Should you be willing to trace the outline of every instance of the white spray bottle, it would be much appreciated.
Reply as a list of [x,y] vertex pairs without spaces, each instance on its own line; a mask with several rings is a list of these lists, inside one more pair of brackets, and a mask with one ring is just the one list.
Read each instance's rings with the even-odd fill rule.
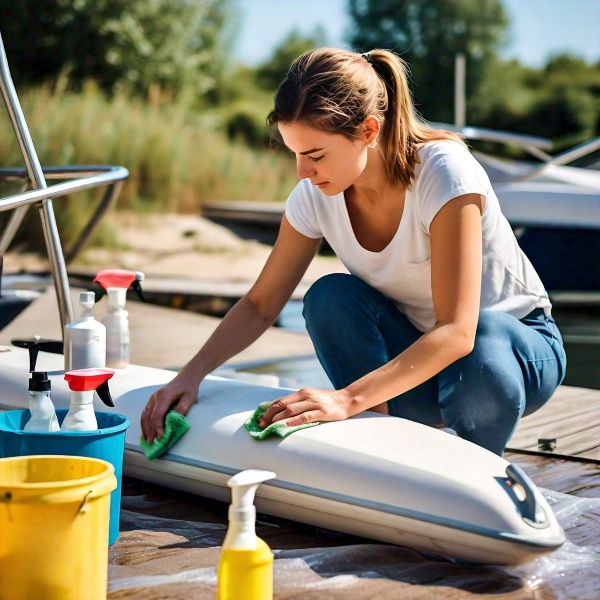
[[68,383],[71,393],[71,401],[68,412],[62,424],[62,431],[93,431],[98,429],[93,403],[94,392],[96,392],[102,401],[109,407],[114,407],[107,381],[114,376],[114,372],[106,369],[82,369],[65,372],[64,378]]
[[64,333],[64,346],[65,370],[91,368],[104,368],[106,357],[106,326],[94,319],[93,312],[95,297],[94,292],[85,291],[80,293],[79,301],[80,305],[80,318],[66,325]]
[[33,371],[29,380],[29,409],[31,416],[29,420],[24,427],[24,431],[41,432],[50,432],[59,431],[60,428],[56,414],[55,409],[50,397],[51,389],[51,384],[46,372],[39,372]]
[[101,321],[106,327],[107,334],[106,357],[106,366],[112,368],[125,368],[129,363],[130,336],[128,314],[125,308],[127,289],[132,286],[143,301],[140,282],[144,280],[144,273],[121,270],[103,270],[98,273],[94,281],[98,283],[108,292],[108,315]]
[[260,484],[277,476],[273,472],[251,469],[240,472],[226,482],[232,489],[232,503],[229,508],[229,527],[223,543],[217,577],[217,600],[271,600],[273,593],[273,555],[267,544],[255,534],[256,509],[253,503],[256,491]]

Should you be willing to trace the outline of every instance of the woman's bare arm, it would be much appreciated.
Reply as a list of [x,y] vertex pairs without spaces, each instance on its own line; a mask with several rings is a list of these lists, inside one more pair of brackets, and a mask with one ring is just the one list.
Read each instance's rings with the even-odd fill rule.
[[431,224],[431,280],[436,324],[401,354],[385,365],[368,374],[341,390],[328,391],[306,388],[276,401],[263,417],[261,424],[265,426],[273,422],[284,420],[291,426],[314,421],[340,420],[377,406],[421,384],[461,357],[467,355],[473,348],[479,313],[482,261],[481,209],[483,197],[476,194],[467,194],[449,201],[438,213]]
[[142,432],[145,439],[151,444],[155,436],[161,437],[164,430],[164,416],[175,401],[178,411],[185,415],[196,401],[198,388],[204,377],[257,340],[275,320],[297,286],[317,251],[320,240],[308,238],[300,234],[292,227],[284,215],[277,241],[258,279],[251,289],[226,315],[202,348],[180,371],[174,380],[154,393],[149,400],[141,418]]

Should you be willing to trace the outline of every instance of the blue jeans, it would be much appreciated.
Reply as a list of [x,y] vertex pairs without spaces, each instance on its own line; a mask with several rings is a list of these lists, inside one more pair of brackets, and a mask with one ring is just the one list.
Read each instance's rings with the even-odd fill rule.
[[[522,415],[533,413],[546,403],[564,378],[566,359],[561,336],[554,320],[537,309],[521,320],[502,312],[480,311],[474,347],[471,353],[454,362],[435,376],[416,387],[387,401],[390,415],[430,425],[443,423],[462,437],[501,456]],[[316,281],[305,295],[303,314],[320,363],[336,389],[340,389],[387,363],[406,349],[422,335],[388,298],[355,276],[344,274],[330,274]]]

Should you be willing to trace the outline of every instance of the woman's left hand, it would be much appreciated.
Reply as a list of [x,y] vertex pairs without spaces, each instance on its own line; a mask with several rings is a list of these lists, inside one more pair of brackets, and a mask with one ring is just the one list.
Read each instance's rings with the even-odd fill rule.
[[305,388],[274,401],[267,411],[260,420],[259,425],[264,428],[273,423],[284,420],[288,426],[295,426],[313,422],[345,420],[351,416],[350,410],[351,398],[344,390],[322,390],[311,388]]

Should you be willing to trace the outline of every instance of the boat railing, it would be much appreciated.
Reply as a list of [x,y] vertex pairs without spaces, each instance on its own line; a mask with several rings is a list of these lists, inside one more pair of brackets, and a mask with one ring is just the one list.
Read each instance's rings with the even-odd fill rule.
[[[53,179],[80,179],[80,181],[66,181],[70,185],[61,187],[53,186],[43,189],[44,193],[56,197],[107,184],[107,189],[87,223],[69,250],[65,252],[65,261],[67,265],[77,257],[96,228],[103,216],[119,195],[123,180],[128,176],[127,170],[120,167],[115,167],[100,165],[88,166],[42,167],[43,173],[47,181]],[[30,204],[38,202],[38,196],[25,194],[30,186],[26,169],[0,168],[0,181],[25,180],[24,188],[21,193],[8,197],[0,198],[0,212],[9,210],[13,211],[0,239],[0,256],[5,253],[13,240],[25,216]],[[108,174],[108,178],[91,179],[96,175]],[[76,183],[86,187],[71,185]],[[39,192],[41,190],[29,190]]]
[[540,165],[527,172],[516,177],[513,181],[524,181],[541,175],[544,171],[553,166],[563,166],[568,164],[591,153],[600,149],[600,137],[596,137],[586,142],[565,151],[551,158]]
[[554,166],[563,166],[594,152],[600,149],[600,137],[594,138],[554,156],[548,154],[544,151],[552,148],[553,144],[551,139],[470,126],[458,128],[451,124],[435,123],[434,125],[463,134],[467,139],[483,141],[515,146],[527,152],[542,163],[532,168],[511,178],[510,181],[523,181],[540,176],[546,170]]
[[[124,180],[129,176],[128,170],[120,166],[103,166],[41,167],[11,76],[1,34],[0,35],[0,88],[19,147],[25,163],[25,169],[10,168],[0,169],[0,179],[11,180],[24,180],[24,189],[19,193],[0,199],[0,211],[15,210],[7,225],[0,241],[0,255],[7,249],[22,222],[29,205],[35,204],[39,210],[51,272],[56,291],[62,329],[73,320],[73,314],[65,259],[55,218],[52,199],[85,190],[108,186],[103,198],[69,253],[70,260],[77,255],[107,209],[117,196]],[[47,179],[63,179],[70,179],[48,186]]]

